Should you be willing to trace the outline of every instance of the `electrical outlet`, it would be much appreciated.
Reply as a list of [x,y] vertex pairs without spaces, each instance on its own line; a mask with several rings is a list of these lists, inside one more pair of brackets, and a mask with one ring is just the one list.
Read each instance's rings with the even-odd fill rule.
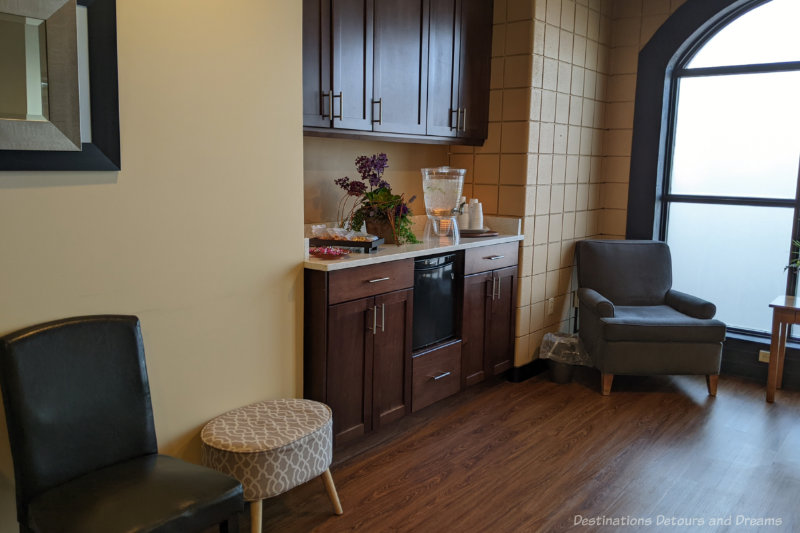
[[758,358],[759,362],[768,363],[769,363],[770,357],[770,351],[766,350],[761,350],[760,349]]

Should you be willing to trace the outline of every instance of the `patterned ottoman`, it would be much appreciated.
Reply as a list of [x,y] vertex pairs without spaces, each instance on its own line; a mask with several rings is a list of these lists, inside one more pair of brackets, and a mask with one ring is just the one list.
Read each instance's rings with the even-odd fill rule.
[[201,431],[203,464],[236,478],[243,484],[245,501],[250,501],[252,532],[261,532],[262,500],[280,494],[321,475],[337,515],[343,513],[329,468],[332,458],[332,417],[330,408],[322,403],[300,399],[280,399],[260,402],[232,410],[211,420]]

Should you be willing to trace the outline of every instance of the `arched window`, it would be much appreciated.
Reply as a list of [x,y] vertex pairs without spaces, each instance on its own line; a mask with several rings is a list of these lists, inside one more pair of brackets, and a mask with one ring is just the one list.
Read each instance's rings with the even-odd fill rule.
[[[657,173],[652,218],[653,236],[668,241],[673,255],[674,283],[675,287],[706,298],[716,303],[719,317],[734,331],[765,333],[771,328],[771,313],[767,304],[780,294],[797,294],[797,275],[784,267],[789,263],[793,239],[800,239],[800,33],[800,0],[757,0],[738,4],[681,43],[664,72],[664,106],[662,110]],[[629,217],[628,235],[636,232]]]

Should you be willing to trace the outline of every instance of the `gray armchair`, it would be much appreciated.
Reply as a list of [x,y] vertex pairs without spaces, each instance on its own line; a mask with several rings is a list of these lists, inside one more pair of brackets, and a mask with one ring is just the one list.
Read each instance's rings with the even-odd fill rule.
[[712,303],[672,289],[672,268],[670,250],[666,243],[655,241],[584,240],[577,243],[576,252],[578,270],[579,334],[596,367],[602,374],[602,395],[609,395],[614,375],[695,374],[706,376],[709,395],[716,395],[722,348],[726,332],[726,324],[713,318],[717,309]]

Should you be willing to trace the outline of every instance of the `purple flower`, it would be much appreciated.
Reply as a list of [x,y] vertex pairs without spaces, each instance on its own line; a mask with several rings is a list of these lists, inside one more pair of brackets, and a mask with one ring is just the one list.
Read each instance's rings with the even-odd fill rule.
[[360,156],[356,158],[355,163],[357,169],[360,175],[362,180],[368,182],[371,188],[390,188],[389,184],[382,179],[382,174],[388,166],[388,158],[385,152],[371,156]]
[[353,196],[360,196],[364,194],[367,189],[366,184],[361,181],[353,181],[349,183],[349,187],[347,190],[348,195]]

